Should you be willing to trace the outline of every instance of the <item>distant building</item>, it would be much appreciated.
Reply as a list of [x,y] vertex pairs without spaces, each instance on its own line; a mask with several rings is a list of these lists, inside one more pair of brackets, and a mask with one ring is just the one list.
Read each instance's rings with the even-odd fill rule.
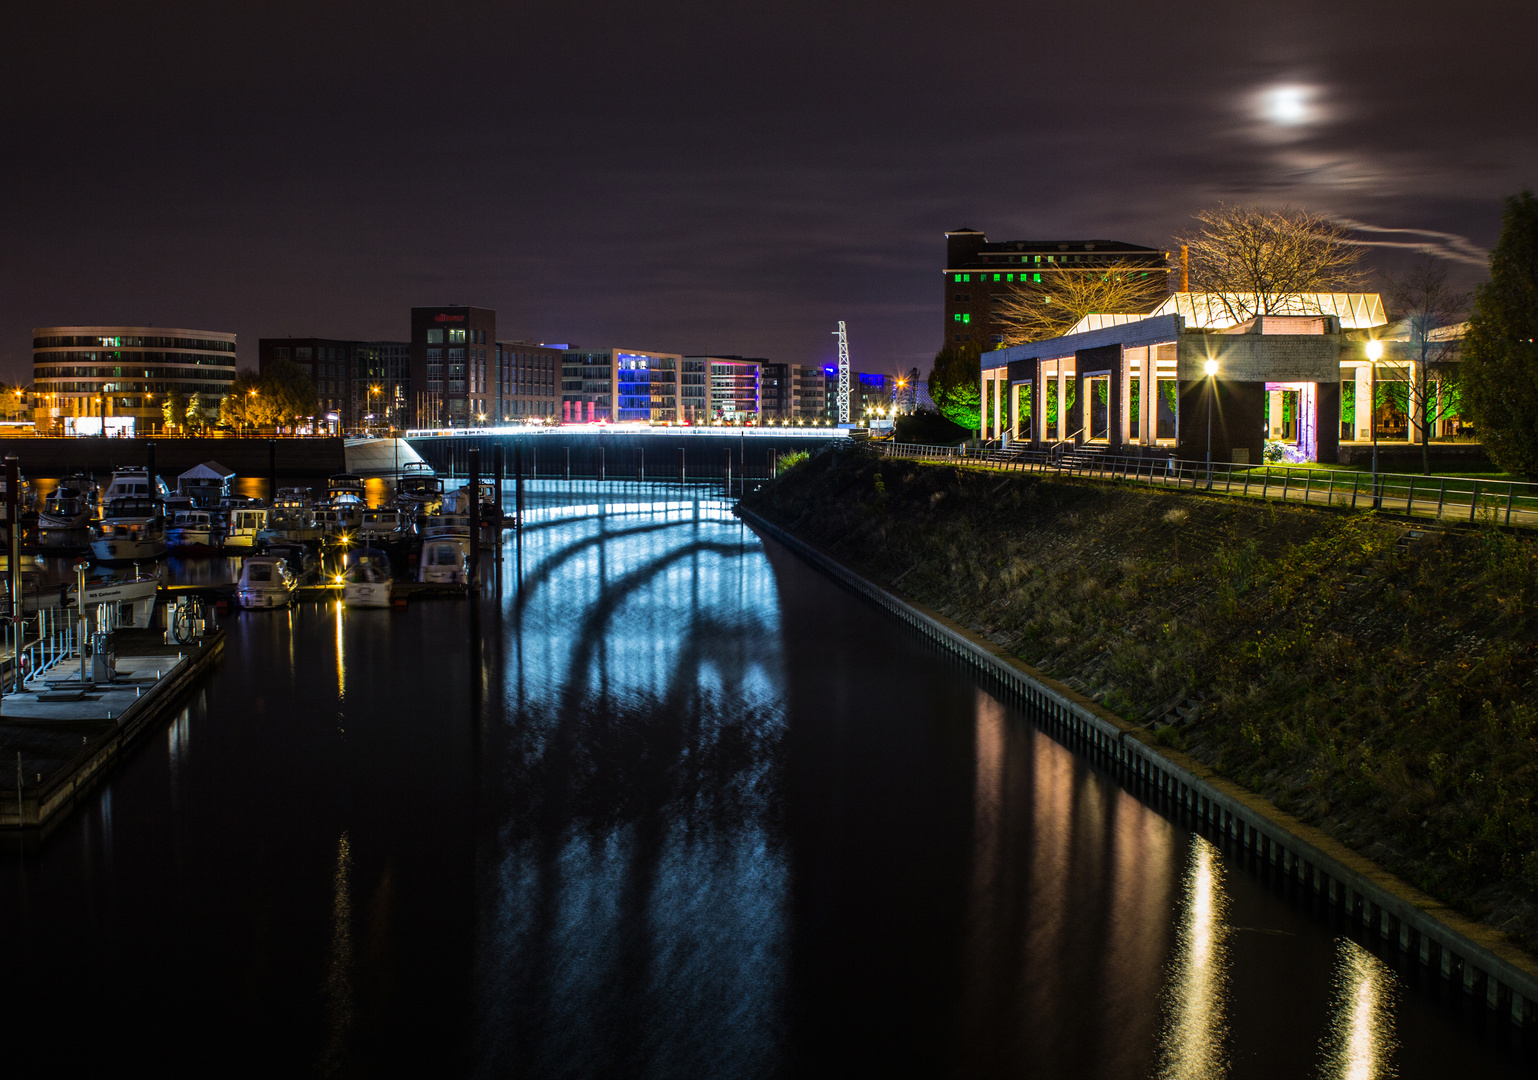
[[234,381],[236,370],[236,334],[160,327],[111,326],[58,326],[33,329],[34,391],[37,397],[38,429],[71,434],[114,432],[142,434],[159,430],[163,422],[162,407],[167,395],[175,393],[189,400],[194,394],[211,413]]
[[492,385],[498,370],[496,350],[496,314],[494,310],[458,305],[411,308],[411,410],[413,427],[471,427],[495,422],[498,405],[498,387]]
[[[851,423],[859,425],[879,407],[889,414],[896,377],[891,375],[851,371],[850,376],[849,418]],[[827,365],[823,367],[824,401],[824,419],[833,424],[839,423],[838,386],[838,370],[836,365]]]
[[946,232],[947,250],[944,273],[944,321],[942,347],[973,345],[984,351],[1001,347],[1006,331],[999,317],[999,300],[1021,287],[1047,283],[1054,275],[1098,272],[1110,264],[1125,263],[1148,266],[1147,273],[1166,279],[1166,254],[1161,250],[1115,241],[1096,240],[988,242],[985,233],[967,228]]
[[[758,422],[761,416],[760,385],[761,366],[767,362],[760,358],[747,358],[734,356],[693,356],[684,358],[686,362],[704,364],[708,378],[709,395],[705,403],[704,419],[732,423]],[[697,409],[699,400],[691,395],[689,405],[690,409]],[[701,422],[697,411],[693,418],[694,422]]]
[[675,423],[680,419],[680,369],[685,367],[684,359],[678,354],[616,348],[594,349],[564,349],[561,359],[561,421],[570,423],[603,421],[621,422]]
[[535,419],[552,420],[560,417],[562,368],[565,349],[559,346],[538,345],[521,341],[497,342],[496,396],[497,400],[496,414],[503,422],[522,422]]
[[766,421],[793,422],[798,420],[806,422],[825,418],[826,389],[822,370],[814,366],[764,362],[760,366],[760,406],[762,418]]

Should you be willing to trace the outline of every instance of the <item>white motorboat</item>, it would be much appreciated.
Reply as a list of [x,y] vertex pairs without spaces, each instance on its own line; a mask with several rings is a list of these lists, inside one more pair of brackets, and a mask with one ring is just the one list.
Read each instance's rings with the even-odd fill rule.
[[313,501],[309,490],[305,488],[291,487],[280,489],[271,509],[269,530],[285,539],[304,541],[317,538],[322,532],[315,520]]
[[149,561],[165,555],[168,549],[164,522],[158,500],[143,496],[125,496],[109,501],[100,522],[92,529],[91,549],[97,560],[110,562]]
[[[479,481],[479,516],[480,534],[479,539],[481,548],[495,548],[499,543],[497,516],[501,513],[500,501],[497,496],[496,486],[493,481]],[[472,501],[472,490],[469,484],[463,484],[445,499],[443,516],[464,517],[465,536],[469,535],[469,518]]]
[[424,583],[458,584],[467,583],[469,578],[468,537],[468,533],[462,536],[443,534],[424,540],[418,566],[418,581]]
[[404,511],[394,508],[366,509],[356,533],[358,541],[364,544],[396,543],[409,539],[414,524]]
[[38,526],[42,529],[58,530],[81,529],[89,526],[96,510],[97,486],[88,476],[76,475],[60,481],[57,487],[45,498],[39,513]]
[[[86,580],[84,602],[87,611],[99,604],[117,604],[117,626],[146,627],[150,625],[158,598],[160,584],[159,577],[152,575],[137,575],[127,579],[104,579]],[[76,590],[70,588],[66,602],[73,606],[76,602]]]
[[165,482],[157,475],[151,480],[145,467],[127,467],[114,470],[108,487],[101,497],[104,506],[116,499],[126,497],[135,497],[163,503],[171,494]]
[[168,546],[173,550],[188,552],[211,552],[219,550],[222,545],[222,523],[208,510],[180,510],[175,513],[167,533]]
[[245,559],[237,588],[238,601],[241,607],[248,610],[288,607],[298,583],[284,560],[276,556],[254,555]]
[[255,546],[258,533],[267,530],[270,512],[267,507],[259,505],[233,506],[227,512],[227,525],[222,545],[226,549],[249,549]]
[[372,548],[354,554],[343,575],[343,599],[347,607],[390,607],[393,595],[393,575],[388,558],[384,552]]
[[404,466],[398,481],[394,500],[397,505],[415,518],[426,517],[442,512],[444,500],[442,480],[435,475],[430,465],[425,462],[411,462]]

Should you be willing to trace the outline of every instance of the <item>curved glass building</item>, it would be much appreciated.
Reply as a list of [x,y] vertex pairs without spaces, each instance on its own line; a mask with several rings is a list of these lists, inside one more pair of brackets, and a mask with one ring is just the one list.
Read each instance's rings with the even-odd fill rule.
[[236,334],[160,327],[102,326],[37,327],[33,332],[34,376],[38,430],[59,433],[149,433],[161,428],[163,403],[167,394],[176,393],[189,400],[195,393],[211,416],[236,376]]

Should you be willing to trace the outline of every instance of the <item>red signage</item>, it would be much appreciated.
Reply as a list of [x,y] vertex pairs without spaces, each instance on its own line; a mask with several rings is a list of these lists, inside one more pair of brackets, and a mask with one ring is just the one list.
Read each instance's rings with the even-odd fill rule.
[[466,316],[462,314],[454,315],[441,313],[436,315],[434,321],[439,322],[465,322]]

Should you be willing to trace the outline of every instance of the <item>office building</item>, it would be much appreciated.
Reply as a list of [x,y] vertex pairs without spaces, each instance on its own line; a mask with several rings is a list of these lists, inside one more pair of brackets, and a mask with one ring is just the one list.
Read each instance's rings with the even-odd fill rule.
[[38,430],[64,434],[110,433],[143,434],[160,430],[163,420],[161,409],[167,395],[177,394],[187,401],[196,396],[207,418],[216,418],[218,403],[234,381],[236,370],[236,334],[177,328],[121,326],[55,326],[33,330],[34,386]]
[[562,369],[565,350],[559,346],[538,345],[520,341],[496,343],[497,367],[495,382],[497,402],[496,413],[503,422],[553,421],[560,418]]
[[561,359],[561,421],[569,423],[614,422],[677,423],[680,419],[680,379],[685,360],[678,354],[617,348],[564,350]]
[[1104,273],[1107,266],[1133,267],[1135,272],[1159,279],[1153,290],[1161,297],[1167,285],[1166,254],[1160,250],[1116,241],[1094,240],[989,242],[983,232],[964,228],[946,233],[947,247],[943,301],[944,321],[942,347],[975,346],[984,352],[1001,347],[1008,331],[999,305],[1006,297],[1050,285],[1052,278],[1065,274]]
[[493,384],[498,368],[496,349],[496,314],[493,310],[460,305],[411,308],[410,410],[415,428],[476,427],[497,421],[498,391]]
[[766,362],[760,358],[746,358],[739,356],[691,356],[683,358],[688,364],[701,366],[705,375],[708,394],[700,411],[701,400],[692,394],[688,395],[688,407],[692,422],[757,423],[761,413],[759,392],[760,368]]
[[825,418],[826,388],[822,369],[814,366],[766,362],[760,364],[760,404],[761,416],[764,421],[789,422],[809,422]]

